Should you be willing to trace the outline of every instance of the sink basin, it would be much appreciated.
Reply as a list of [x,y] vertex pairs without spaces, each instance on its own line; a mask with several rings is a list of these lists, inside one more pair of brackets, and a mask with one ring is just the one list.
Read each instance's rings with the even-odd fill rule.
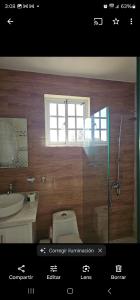
[[24,200],[24,195],[20,193],[12,193],[10,194],[1,194],[0,197],[0,218],[7,217],[17,213],[19,211],[23,208]]

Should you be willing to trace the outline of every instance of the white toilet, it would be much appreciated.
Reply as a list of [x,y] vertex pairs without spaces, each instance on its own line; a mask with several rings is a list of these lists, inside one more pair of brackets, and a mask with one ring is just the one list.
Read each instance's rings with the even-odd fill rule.
[[63,210],[65,211],[60,211],[53,214],[52,223],[52,243],[82,243],[82,240],[80,239],[77,222],[76,215],[74,211],[72,210]]

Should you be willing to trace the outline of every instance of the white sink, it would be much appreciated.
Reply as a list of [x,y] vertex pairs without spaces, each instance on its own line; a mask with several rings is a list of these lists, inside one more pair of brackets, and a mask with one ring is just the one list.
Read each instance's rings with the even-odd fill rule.
[[12,193],[10,194],[1,194],[0,197],[0,218],[7,217],[12,215],[16,213],[22,209],[24,204],[24,195],[20,193]]

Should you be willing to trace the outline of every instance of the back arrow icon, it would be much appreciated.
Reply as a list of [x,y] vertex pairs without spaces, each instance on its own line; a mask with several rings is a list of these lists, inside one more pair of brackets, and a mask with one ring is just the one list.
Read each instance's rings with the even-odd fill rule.
[[7,23],[10,24],[14,22],[15,21],[11,20],[11,18],[7,20]]
[[110,289],[109,287],[108,292],[111,296],[112,292],[111,294],[111,288]]

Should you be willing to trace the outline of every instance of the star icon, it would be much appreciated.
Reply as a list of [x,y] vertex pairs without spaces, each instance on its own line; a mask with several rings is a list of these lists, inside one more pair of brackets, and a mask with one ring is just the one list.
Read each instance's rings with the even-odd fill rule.
[[119,22],[120,20],[116,18],[113,20],[112,20],[114,25],[119,25]]

